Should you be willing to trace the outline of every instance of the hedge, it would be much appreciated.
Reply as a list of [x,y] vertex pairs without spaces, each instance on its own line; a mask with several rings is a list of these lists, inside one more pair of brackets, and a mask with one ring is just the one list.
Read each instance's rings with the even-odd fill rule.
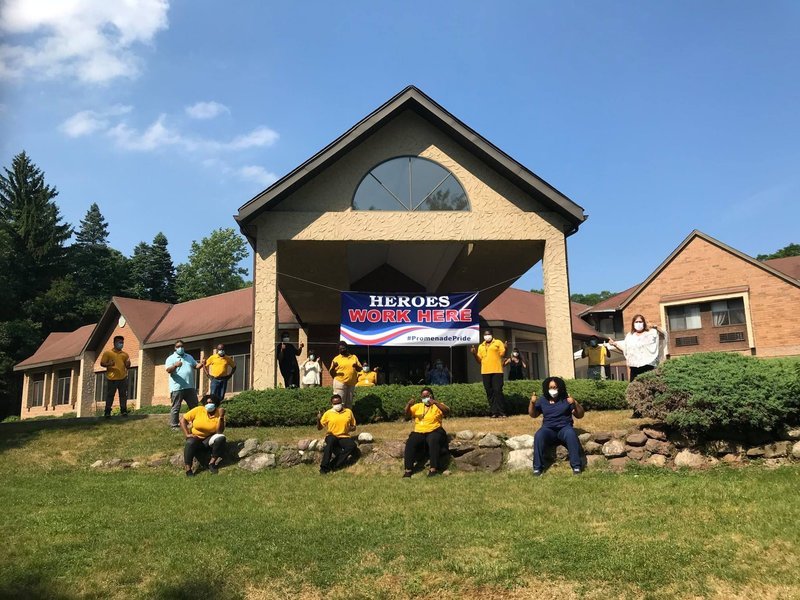
[[669,360],[654,371],[642,375],[628,387],[628,398],[630,405],[639,415],[660,420],[695,438],[744,438],[755,433],[775,432],[781,426],[796,423],[800,417],[800,358],[770,359],[743,356],[736,353],[699,353]]
[[[242,392],[226,403],[227,423],[232,426],[287,426],[316,424],[317,411],[328,409],[332,392],[328,386],[318,388],[253,390]],[[405,405],[410,397],[418,397],[422,386],[383,385],[374,387],[356,388],[353,409],[358,423],[396,420],[402,418]],[[627,405],[625,398],[626,382],[613,381],[571,380],[567,382],[568,391],[588,410],[626,409]],[[452,410],[451,416],[460,417],[486,416],[490,415],[483,385],[479,383],[432,386],[435,396],[447,404]],[[526,414],[531,393],[541,394],[541,381],[526,380],[505,382],[504,391],[509,414]]]

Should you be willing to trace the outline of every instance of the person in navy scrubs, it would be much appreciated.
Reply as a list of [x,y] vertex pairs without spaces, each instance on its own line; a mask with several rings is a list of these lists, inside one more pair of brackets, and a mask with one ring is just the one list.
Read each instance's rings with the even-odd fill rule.
[[543,457],[548,447],[555,445],[560,442],[565,444],[568,450],[570,465],[575,475],[581,474],[581,446],[576,432],[573,427],[573,416],[578,419],[584,416],[584,408],[574,399],[568,395],[564,380],[558,377],[549,377],[543,381],[542,397],[537,398],[532,395],[527,413],[534,419],[543,414],[543,424],[534,437],[533,474],[539,477],[543,471]]

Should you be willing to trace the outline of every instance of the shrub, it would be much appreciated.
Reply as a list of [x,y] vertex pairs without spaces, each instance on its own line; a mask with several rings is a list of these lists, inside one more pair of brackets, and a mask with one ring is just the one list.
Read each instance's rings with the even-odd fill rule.
[[[317,411],[328,409],[332,390],[327,387],[318,388],[253,390],[242,392],[226,403],[227,422],[232,426],[286,426],[315,424]],[[405,405],[410,397],[418,397],[422,386],[387,385],[355,389],[353,411],[359,423],[402,419]],[[627,408],[625,397],[626,383],[582,380],[567,381],[569,393],[590,410],[622,409]],[[485,416],[490,415],[483,385],[476,383],[432,386],[435,395],[451,408],[451,416],[460,417]],[[509,414],[526,414],[531,394],[541,395],[541,381],[527,380],[506,382],[504,389]]]
[[781,425],[796,422],[800,414],[800,359],[764,359],[743,356],[735,353],[700,353],[667,361],[656,370],[642,375],[628,387],[627,398],[634,411],[642,416],[660,420],[693,437],[728,437],[741,438],[753,433],[774,431]]
[[15,415],[11,415],[6,417],[1,421],[0,422],[5,423],[17,422],[21,420],[19,416]]

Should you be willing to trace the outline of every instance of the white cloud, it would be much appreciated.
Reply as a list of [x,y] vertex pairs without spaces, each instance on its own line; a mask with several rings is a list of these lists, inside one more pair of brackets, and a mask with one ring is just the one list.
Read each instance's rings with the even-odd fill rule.
[[117,105],[108,110],[99,112],[90,110],[81,111],[70,117],[61,124],[59,129],[69,137],[77,138],[107,129],[109,126],[109,117],[119,116],[127,113],[131,111],[132,107],[128,106]]
[[[31,75],[49,78],[75,77],[85,83],[104,83],[119,77],[134,78],[140,71],[140,60],[135,52],[141,44],[150,44],[157,33],[168,27],[167,13],[169,8],[169,0],[6,0],[0,3],[0,31],[7,43],[0,44],[0,78],[22,77]],[[8,43],[13,36],[17,43]]]
[[236,173],[242,180],[253,181],[265,187],[266,187],[277,181],[277,176],[273,173],[268,171],[261,166],[253,165],[246,165],[238,169]]
[[209,102],[198,102],[191,106],[187,106],[185,109],[186,114],[190,117],[196,119],[211,119],[225,112],[230,113],[229,107],[214,101]]
[[280,138],[278,133],[266,127],[260,127],[247,134],[238,136],[226,145],[231,149],[238,150],[254,147],[271,146]]

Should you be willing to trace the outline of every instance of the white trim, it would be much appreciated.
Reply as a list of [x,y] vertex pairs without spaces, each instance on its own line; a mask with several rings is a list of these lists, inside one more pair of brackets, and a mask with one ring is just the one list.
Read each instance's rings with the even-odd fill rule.
[[[659,302],[662,327],[669,333],[673,332],[667,327],[668,323],[666,312],[667,308],[674,306],[697,304],[737,298],[743,298],[745,317],[745,322],[748,338],[748,345],[751,350],[755,348],[755,343],[751,317],[750,312],[749,291],[741,291],[725,294],[720,294],[708,296],[701,296],[669,302]],[[695,330],[686,330],[689,331],[697,331]]]

